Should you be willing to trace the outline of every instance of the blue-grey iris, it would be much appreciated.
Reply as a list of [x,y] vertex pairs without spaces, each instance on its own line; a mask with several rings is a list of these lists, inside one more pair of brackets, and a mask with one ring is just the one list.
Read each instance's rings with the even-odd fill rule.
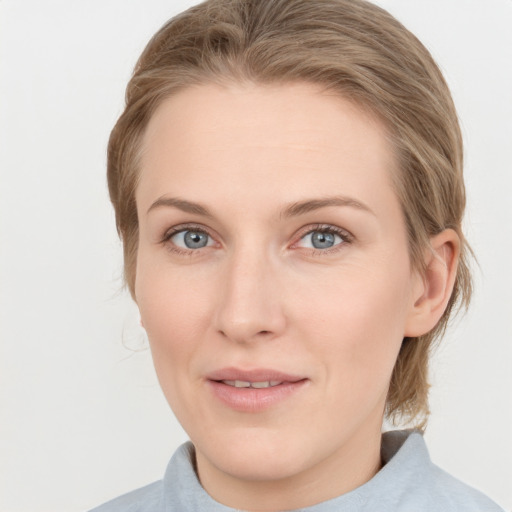
[[318,231],[314,231],[311,236],[311,240],[313,247],[319,249],[323,249],[332,247],[335,243],[335,235],[331,233],[327,233]]
[[208,236],[206,233],[191,231],[187,231],[184,235],[184,242],[187,248],[194,249],[201,248],[206,246],[208,242]]

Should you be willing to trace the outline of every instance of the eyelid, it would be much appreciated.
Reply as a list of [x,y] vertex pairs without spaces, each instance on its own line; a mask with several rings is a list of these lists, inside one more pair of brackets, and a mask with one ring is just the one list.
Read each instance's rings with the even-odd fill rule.
[[185,231],[195,231],[204,233],[208,235],[212,238],[214,237],[210,230],[204,226],[200,224],[190,223],[183,223],[185,224],[180,224],[172,227],[166,230],[161,238],[161,241],[164,242],[168,241],[170,238],[178,233]]
[[331,224],[321,223],[316,224],[308,225],[304,227],[299,230],[296,236],[298,239],[302,239],[306,235],[310,233],[318,231],[323,232],[331,232],[339,235],[343,238],[349,240],[353,240],[354,236],[347,230],[343,228]]

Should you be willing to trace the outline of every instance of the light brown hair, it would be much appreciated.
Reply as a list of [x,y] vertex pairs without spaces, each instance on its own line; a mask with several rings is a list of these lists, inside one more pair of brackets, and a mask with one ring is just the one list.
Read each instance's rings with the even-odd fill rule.
[[393,420],[413,421],[422,429],[428,416],[428,362],[433,343],[444,331],[455,308],[460,304],[468,305],[471,294],[471,280],[468,261],[471,252],[461,230],[465,201],[462,140],[456,112],[449,90],[441,73],[427,49],[401,24],[383,9],[363,0],[208,0],[171,19],[153,37],[140,57],[126,91],[126,106],[111,134],[108,150],[108,181],[111,199],[115,209],[117,227],[123,242],[126,282],[133,297],[138,241],[138,223],[135,196],[139,172],[139,158],[143,133],[154,111],[166,97],[188,86],[210,82],[249,81],[261,84],[283,84],[300,81],[318,84],[371,111],[384,122],[396,155],[397,167],[393,176],[408,232],[412,268],[423,272],[423,254],[430,237],[447,228],[455,229],[461,239],[461,251],[455,286],[446,311],[437,326],[429,333],[419,337],[404,339],[393,373],[387,400],[387,417]]

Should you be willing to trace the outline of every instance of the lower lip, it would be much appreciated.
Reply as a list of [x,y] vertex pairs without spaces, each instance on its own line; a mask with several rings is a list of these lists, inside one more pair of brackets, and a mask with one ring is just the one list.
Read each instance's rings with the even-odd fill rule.
[[265,388],[238,388],[216,381],[208,380],[207,382],[216,398],[232,409],[243,412],[259,412],[268,409],[292,396],[305,386],[307,378],[296,382],[285,382],[276,386]]

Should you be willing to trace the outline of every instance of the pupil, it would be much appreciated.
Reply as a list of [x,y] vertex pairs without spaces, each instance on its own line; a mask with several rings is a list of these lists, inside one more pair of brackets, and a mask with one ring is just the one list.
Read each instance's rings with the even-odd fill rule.
[[312,237],[312,243],[315,248],[328,248],[333,246],[335,241],[333,233],[315,232]]
[[205,247],[207,243],[207,237],[204,233],[196,232],[190,232],[190,231],[185,234],[184,238],[185,244],[188,248],[198,248]]

